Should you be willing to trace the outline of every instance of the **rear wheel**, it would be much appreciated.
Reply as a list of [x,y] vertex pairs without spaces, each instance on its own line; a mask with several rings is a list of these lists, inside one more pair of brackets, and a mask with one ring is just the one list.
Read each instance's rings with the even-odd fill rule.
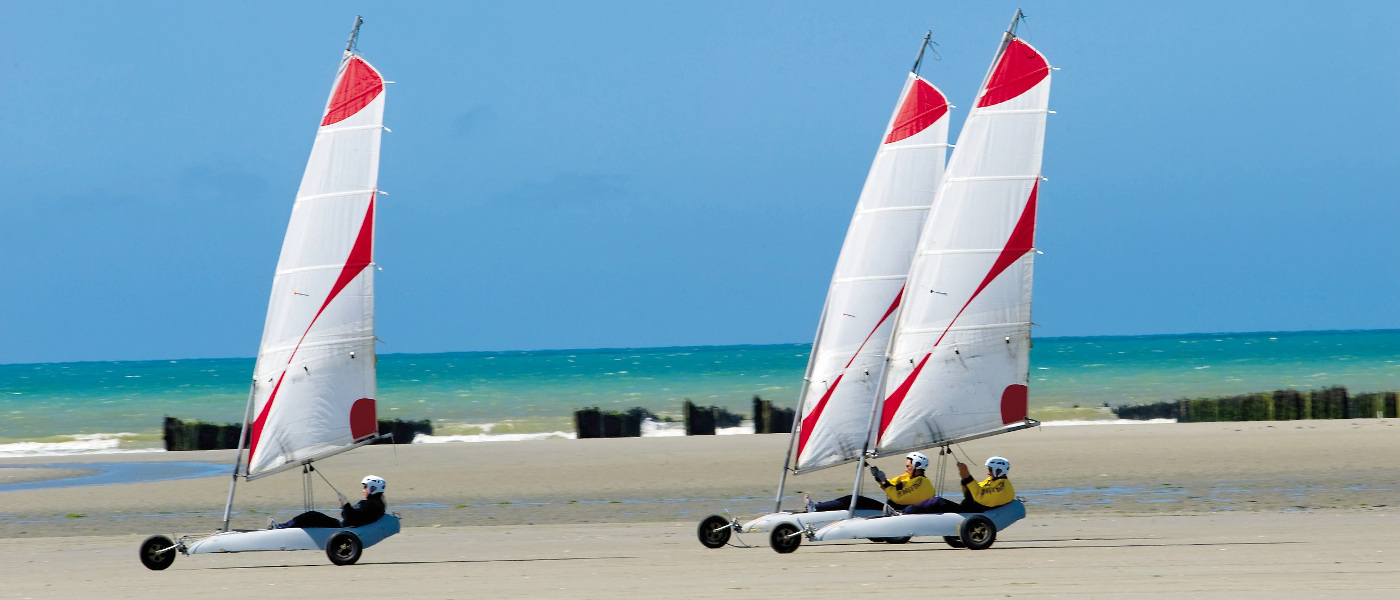
[[995,542],[996,534],[996,528],[993,522],[985,516],[980,514],[972,516],[965,520],[960,529],[961,540],[968,549],[975,550],[980,550],[988,548]]
[[770,535],[770,543],[773,549],[779,553],[790,553],[796,550],[801,544],[801,536],[796,525],[789,523],[782,523],[775,527]]
[[731,522],[721,515],[713,515],[702,520],[698,527],[697,535],[701,544],[708,548],[720,548],[727,544],[731,536]]
[[157,535],[148,538],[140,544],[139,557],[144,566],[152,570],[163,570],[171,566],[176,558],[174,544],[168,537]]
[[912,536],[906,536],[902,537],[884,538],[883,541],[889,544],[902,544],[907,543],[911,540]]
[[951,547],[960,549],[966,547],[961,538],[957,536],[942,536],[945,543]]
[[354,533],[347,531],[341,531],[331,536],[327,543],[326,552],[329,559],[332,563],[341,566],[356,564],[361,555],[363,546],[361,541]]

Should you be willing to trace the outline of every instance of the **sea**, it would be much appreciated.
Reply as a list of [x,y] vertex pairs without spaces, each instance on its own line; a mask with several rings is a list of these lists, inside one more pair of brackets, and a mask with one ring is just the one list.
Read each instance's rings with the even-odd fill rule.
[[[810,351],[808,343],[654,348],[391,354],[380,355],[377,402],[380,418],[433,421],[434,435],[416,439],[416,443],[497,442],[573,436],[572,411],[589,406],[613,411],[643,406],[661,419],[648,425],[645,435],[680,435],[681,404],[686,400],[749,414],[754,395],[791,408],[795,404]],[[1341,384],[1353,392],[1400,391],[1400,329],[1171,335],[1034,338],[1031,354],[1030,415],[1046,424],[1114,422],[1113,406],[1286,389],[1306,390]],[[242,421],[254,359],[222,358],[0,365],[0,457],[160,451],[163,416],[230,424]]]

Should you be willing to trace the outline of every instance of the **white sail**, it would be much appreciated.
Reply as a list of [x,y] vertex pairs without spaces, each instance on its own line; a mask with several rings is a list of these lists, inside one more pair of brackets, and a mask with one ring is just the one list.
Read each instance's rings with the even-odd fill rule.
[[347,51],[335,80],[294,205],[276,271],[256,367],[251,409],[250,446],[247,473],[249,480],[340,452],[373,439],[377,433],[375,403],[376,385],[373,313],[373,250],[375,201],[384,105],[384,80],[378,72],[359,56]]
[[947,150],[948,104],[942,92],[914,73],[910,73],[867,177],[836,265],[810,359],[797,432],[796,472],[810,471],[857,460],[866,444],[880,384],[887,345],[910,262],[929,209],[942,178]]
[[1051,70],[1042,54],[1008,33],[963,127],[915,255],[891,344],[884,400],[880,410],[876,453],[885,455],[998,432],[1026,424],[1035,220]]

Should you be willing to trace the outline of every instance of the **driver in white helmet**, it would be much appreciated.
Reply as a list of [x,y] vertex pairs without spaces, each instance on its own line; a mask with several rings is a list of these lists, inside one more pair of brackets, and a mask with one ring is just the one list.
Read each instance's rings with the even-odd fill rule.
[[964,500],[959,504],[941,497],[935,497],[926,501],[909,507],[902,512],[906,514],[935,513],[979,513],[1008,503],[1015,499],[1015,491],[1008,477],[1010,465],[1008,459],[998,456],[993,456],[986,461],[989,477],[979,482],[973,478],[967,465],[960,462],[956,463],[960,474]]
[[276,524],[271,528],[309,528],[326,527],[333,528],[362,526],[375,522],[385,514],[386,506],[383,494],[387,484],[383,478],[375,475],[368,475],[362,479],[362,491],[364,499],[354,505],[350,504],[345,496],[337,492],[342,518],[338,520],[319,511],[309,511],[301,514],[284,523]]
[[[857,501],[856,508],[863,509],[882,510],[887,505],[895,511],[901,511],[910,505],[922,503],[935,497],[934,484],[924,475],[929,462],[928,457],[915,451],[906,456],[905,472],[893,479],[886,479],[883,473],[875,466],[871,465],[872,474],[887,496],[889,501],[884,503],[862,496]],[[819,512],[849,509],[852,497],[848,495],[837,499],[816,503],[807,498],[808,512]]]

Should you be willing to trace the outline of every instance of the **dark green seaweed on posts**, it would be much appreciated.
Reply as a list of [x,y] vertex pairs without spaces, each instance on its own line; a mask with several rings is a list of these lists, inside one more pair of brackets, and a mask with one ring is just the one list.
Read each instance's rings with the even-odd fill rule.
[[1122,405],[1113,410],[1120,418],[1140,420],[1155,419],[1174,419],[1183,422],[1279,421],[1311,419],[1342,419],[1382,417],[1397,418],[1397,392],[1362,393],[1355,396],[1349,396],[1346,388],[1341,385],[1305,392],[1287,390],[1213,398],[1199,398],[1139,405]]

